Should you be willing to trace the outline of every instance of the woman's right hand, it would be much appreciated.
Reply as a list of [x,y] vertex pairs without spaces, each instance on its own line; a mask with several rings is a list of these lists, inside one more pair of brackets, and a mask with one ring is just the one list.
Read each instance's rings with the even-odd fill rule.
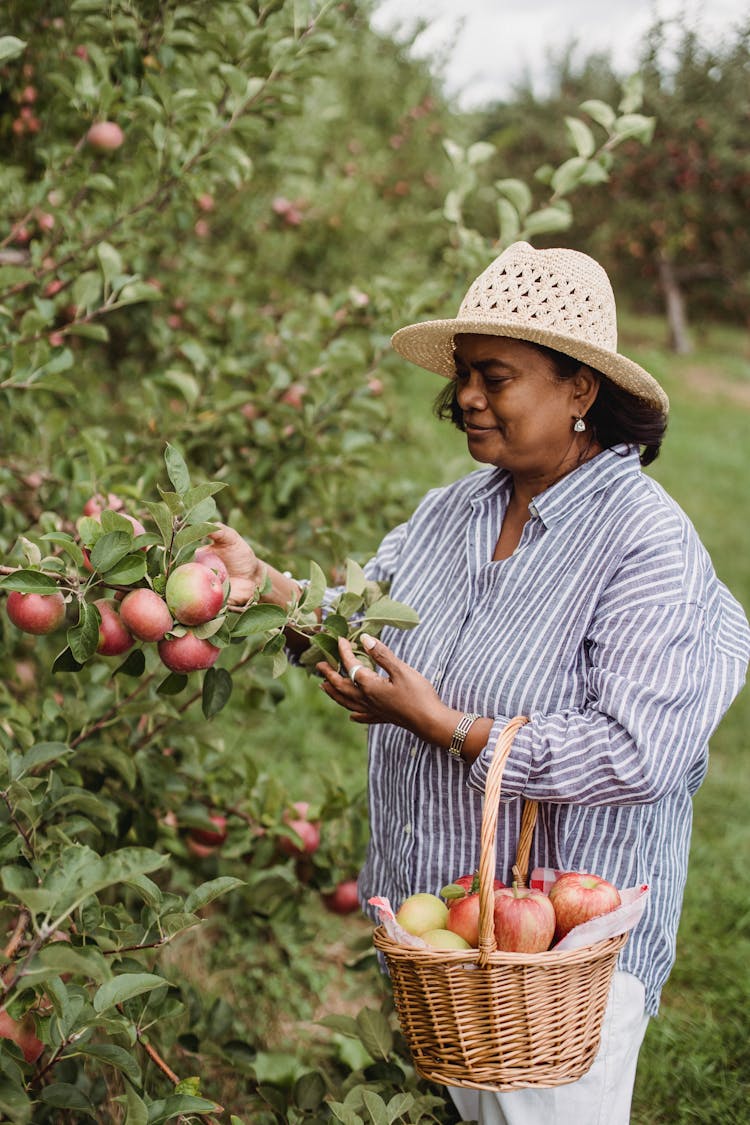
[[228,571],[230,582],[229,603],[236,605],[244,605],[253,598],[258,587],[264,580],[265,568],[247,542],[232,528],[227,525],[219,524],[216,530],[209,534],[213,550],[222,560]]

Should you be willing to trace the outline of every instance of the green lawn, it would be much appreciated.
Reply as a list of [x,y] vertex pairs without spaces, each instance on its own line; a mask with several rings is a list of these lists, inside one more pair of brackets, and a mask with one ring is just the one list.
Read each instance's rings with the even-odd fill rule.
[[[714,740],[710,773],[696,800],[692,857],[675,971],[663,995],[661,1016],[649,1028],[639,1067],[633,1116],[634,1125],[675,1125],[682,1122],[745,1123],[750,1120],[748,1080],[750,1073],[750,1022],[746,1011],[750,986],[750,880],[743,862],[750,852],[750,776],[746,765],[750,748],[750,694],[746,691],[731,709]],[[690,357],[675,357],[664,351],[664,323],[655,319],[626,320],[621,349],[650,369],[664,383],[672,401],[670,425],[662,456],[651,470],[694,521],[719,573],[746,606],[750,606],[750,523],[746,496],[750,467],[750,363],[746,336],[738,330],[710,328],[695,334],[700,348]],[[354,792],[362,789],[365,773],[364,732],[333,711],[316,686],[299,674],[289,680],[286,697],[274,714],[261,719],[260,742],[294,749],[274,756],[274,766],[290,789],[304,781],[308,796],[323,791],[323,777],[333,774]],[[397,390],[397,410],[415,432],[416,441],[401,450],[398,470],[402,478],[405,507],[430,487],[450,481],[471,468],[461,435],[431,417],[431,402],[440,380],[416,369],[404,373]],[[392,463],[373,467],[373,472],[393,472]]]

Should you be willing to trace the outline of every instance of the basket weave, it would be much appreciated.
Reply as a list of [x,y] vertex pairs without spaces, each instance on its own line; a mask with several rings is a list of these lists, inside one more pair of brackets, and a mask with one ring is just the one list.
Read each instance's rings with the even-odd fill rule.
[[[408,947],[391,941],[382,925],[374,931],[374,944],[385,957],[392,980],[395,1004],[401,1028],[419,1074],[434,1082],[453,1086],[506,1091],[529,1086],[550,1087],[574,1081],[589,1069],[599,1048],[602,1022],[618,954],[627,937],[626,933],[574,951],[521,954],[496,951],[493,914],[497,822],[502,772],[516,733],[528,719],[519,716],[511,721],[499,737],[486,779],[479,868],[480,898],[480,938],[478,950],[452,951]],[[536,814],[536,802],[525,803],[513,877],[525,883]]]

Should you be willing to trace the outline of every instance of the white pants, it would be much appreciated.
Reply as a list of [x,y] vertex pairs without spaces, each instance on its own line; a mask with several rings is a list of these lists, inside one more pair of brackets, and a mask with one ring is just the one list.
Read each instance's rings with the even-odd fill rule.
[[644,1004],[645,992],[643,984],[631,974],[615,971],[603,1022],[600,1048],[589,1071],[575,1082],[552,1088],[527,1088],[504,1093],[448,1087],[451,1097],[464,1120],[484,1125],[628,1125],[638,1056],[648,1022]]

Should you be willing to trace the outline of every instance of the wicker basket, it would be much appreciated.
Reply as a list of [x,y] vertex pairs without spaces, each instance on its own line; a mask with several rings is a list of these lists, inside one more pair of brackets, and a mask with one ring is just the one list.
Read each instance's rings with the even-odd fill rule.
[[[408,947],[391,941],[382,925],[374,931],[374,945],[384,954],[391,976],[398,1019],[419,1074],[436,1083],[477,1089],[508,1090],[531,1086],[550,1087],[574,1081],[589,1069],[597,1052],[610,983],[626,933],[578,950],[532,954],[507,953],[496,950],[493,921],[493,890],[498,809],[502,772],[516,733],[527,720],[517,716],[500,734],[488,773],[481,831],[480,882],[480,941],[478,950],[452,951]],[[525,803],[513,876],[525,883],[536,816],[536,803]]]

